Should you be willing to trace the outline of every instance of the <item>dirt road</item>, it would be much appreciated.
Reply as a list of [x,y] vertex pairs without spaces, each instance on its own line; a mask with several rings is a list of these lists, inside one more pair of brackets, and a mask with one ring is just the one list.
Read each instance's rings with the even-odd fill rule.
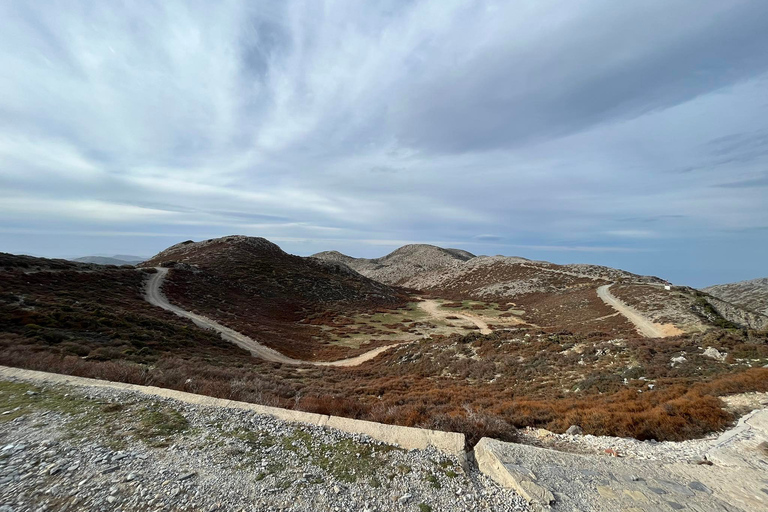
[[646,337],[657,338],[665,337],[669,335],[664,327],[654,323],[644,317],[633,308],[624,303],[610,293],[609,289],[612,284],[600,286],[597,290],[597,295],[607,304],[611,306],[633,323],[641,334]]
[[477,326],[482,334],[491,334],[492,332],[487,323],[479,318],[473,315],[456,311],[451,311],[441,310],[437,301],[435,300],[425,300],[419,303],[419,307],[429,315],[436,318],[445,319],[449,316],[453,316],[461,318],[472,323]]
[[232,343],[248,351],[253,355],[267,361],[288,364],[299,365],[306,364],[318,366],[334,366],[343,367],[356,366],[374,358],[383,352],[400,344],[395,344],[377,348],[352,358],[328,362],[321,362],[305,361],[291,358],[261,344],[247,336],[222,325],[217,322],[206,317],[183,309],[170,303],[161,290],[162,284],[167,274],[169,269],[157,266],[157,273],[151,275],[145,290],[145,299],[151,304],[172,312],[179,316],[190,319],[199,327],[213,330],[219,333],[223,339]]

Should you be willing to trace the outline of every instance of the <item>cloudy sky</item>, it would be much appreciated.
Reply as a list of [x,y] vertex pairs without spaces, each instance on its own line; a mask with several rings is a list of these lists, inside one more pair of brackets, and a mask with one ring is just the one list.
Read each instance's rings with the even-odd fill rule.
[[532,1],[286,1],[38,2],[2,0],[0,14],[0,251],[51,256],[124,253],[148,256],[177,241],[237,234],[264,236],[297,255],[335,249],[357,256],[380,256],[405,243],[420,242],[463,248],[479,254],[507,254],[554,261],[600,263],[696,286],[768,276],[768,3],[763,0]]

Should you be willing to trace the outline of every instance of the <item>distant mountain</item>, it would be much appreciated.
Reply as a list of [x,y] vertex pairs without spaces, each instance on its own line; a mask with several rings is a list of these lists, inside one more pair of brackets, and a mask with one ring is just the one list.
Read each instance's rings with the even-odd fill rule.
[[411,244],[402,247],[383,257],[374,259],[354,258],[335,251],[316,253],[313,257],[322,260],[342,263],[368,277],[387,284],[409,286],[413,279],[425,273],[445,273],[459,268],[463,263],[476,257],[473,253],[458,249],[447,249],[425,244]]
[[768,277],[755,279],[732,283],[711,286],[703,289],[703,291],[720,299],[768,316]]
[[115,265],[119,266],[124,265],[135,265],[145,260],[146,258],[136,256],[124,255],[116,255],[111,257],[97,256],[88,256],[71,259],[74,261],[84,263],[90,263],[102,265]]

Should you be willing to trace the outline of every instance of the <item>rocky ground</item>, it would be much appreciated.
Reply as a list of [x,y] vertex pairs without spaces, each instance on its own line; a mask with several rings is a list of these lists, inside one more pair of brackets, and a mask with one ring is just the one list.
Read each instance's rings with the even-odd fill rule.
[[406,451],[359,436],[302,424],[293,424],[245,411],[194,405],[114,389],[76,388],[58,385],[39,387],[19,381],[0,381],[0,512],[56,510],[219,510],[394,511],[469,510],[528,511],[526,503],[514,492],[505,490],[473,469],[465,471],[457,460],[434,450]]
[[712,286],[703,289],[702,290],[716,297],[731,303],[742,306],[764,315],[768,315],[768,277],[739,282]]

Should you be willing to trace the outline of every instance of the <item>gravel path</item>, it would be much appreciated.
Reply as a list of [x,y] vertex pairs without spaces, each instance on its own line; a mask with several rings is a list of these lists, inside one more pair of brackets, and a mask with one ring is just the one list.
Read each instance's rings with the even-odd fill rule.
[[475,470],[464,471],[458,460],[431,449],[406,451],[361,436],[302,424],[293,424],[245,411],[188,404],[169,399],[153,399],[131,392],[105,388],[36,387],[25,382],[0,381],[0,512],[51,510],[147,510],[350,511],[428,511],[432,510],[527,511],[528,507],[516,493],[503,489]]
[[248,351],[255,356],[268,361],[286,364],[299,365],[333,366],[344,367],[357,366],[376,357],[383,352],[398,345],[394,344],[377,348],[354,357],[330,362],[323,362],[305,361],[291,358],[259,343],[251,338],[204,316],[183,309],[170,303],[162,292],[161,287],[169,269],[162,267],[156,267],[157,273],[151,275],[145,290],[145,299],[151,304],[172,312],[182,317],[190,319],[198,326],[205,329],[211,329],[219,333],[223,339],[232,343]]
[[461,318],[472,323],[478,327],[481,334],[490,334],[493,332],[485,321],[473,315],[466,313],[455,311],[448,311],[440,310],[439,303],[435,300],[424,300],[418,304],[421,309],[434,318],[445,319],[449,316],[453,316]]
[[646,337],[655,338],[662,338],[670,335],[663,327],[652,322],[611,294],[609,290],[611,284],[600,286],[597,290],[597,295],[607,304],[611,306],[619,312],[635,325],[639,333]]

